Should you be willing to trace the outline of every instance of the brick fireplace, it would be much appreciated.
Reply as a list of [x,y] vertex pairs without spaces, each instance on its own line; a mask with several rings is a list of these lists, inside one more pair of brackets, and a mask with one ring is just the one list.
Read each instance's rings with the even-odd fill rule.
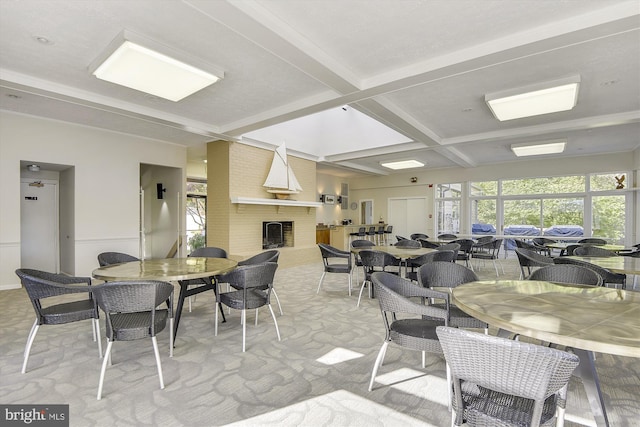
[[273,249],[285,247],[294,247],[293,221],[266,221],[262,223],[262,242],[263,240],[262,249]]

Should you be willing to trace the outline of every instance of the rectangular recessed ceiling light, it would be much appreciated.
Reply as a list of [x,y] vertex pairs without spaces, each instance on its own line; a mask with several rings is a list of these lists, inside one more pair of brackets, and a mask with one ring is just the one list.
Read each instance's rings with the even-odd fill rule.
[[513,144],[511,148],[515,155],[519,157],[523,156],[527,156],[562,153],[564,151],[566,144],[566,140],[557,140],[541,143]]
[[130,34],[124,34],[111,44],[110,54],[103,60],[99,59],[94,64],[92,74],[98,78],[176,102],[216,82],[224,76],[219,71],[216,75],[208,72],[177,59],[175,54],[170,56],[160,52],[160,49],[149,48],[147,41],[143,45],[129,40]]
[[485,100],[493,114],[498,120],[503,121],[569,110],[575,107],[577,100],[580,76],[573,76],[568,78],[522,88],[485,95]]
[[384,167],[396,170],[414,168],[421,167],[425,164],[416,160],[404,160],[406,161],[386,162],[381,162],[381,165]]

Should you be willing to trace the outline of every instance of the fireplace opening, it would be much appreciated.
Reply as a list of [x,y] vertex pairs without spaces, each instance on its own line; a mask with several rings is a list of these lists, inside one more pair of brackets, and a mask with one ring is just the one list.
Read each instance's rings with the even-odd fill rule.
[[263,222],[263,234],[262,238],[263,242],[262,249],[272,249],[284,247],[294,247],[293,236],[293,221],[273,221],[271,222]]

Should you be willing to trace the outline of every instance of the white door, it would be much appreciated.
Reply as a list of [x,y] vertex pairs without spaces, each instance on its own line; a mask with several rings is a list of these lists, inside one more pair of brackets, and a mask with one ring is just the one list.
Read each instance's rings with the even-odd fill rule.
[[33,185],[34,180],[21,181],[21,267],[41,270],[55,273],[59,272],[58,187],[55,181],[43,181],[38,185]]
[[388,206],[389,210],[388,215],[388,223],[393,226],[393,239],[397,235],[409,238],[411,234],[418,233],[426,233],[427,229],[427,199],[421,197],[417,198],[394,198],[388,200]]

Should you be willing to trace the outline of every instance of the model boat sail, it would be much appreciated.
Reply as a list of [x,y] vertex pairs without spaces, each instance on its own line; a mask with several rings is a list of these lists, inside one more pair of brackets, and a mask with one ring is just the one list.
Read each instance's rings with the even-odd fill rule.
[[263,186],[268,188],[267,191],[271,193],[275,194],[276,198],[283,199],[288,198],[290,194],[294,194],[299,193],[302,189],[291,167],[288,163],[285,143],[282,143],[275,151],[271,167],[269,173]]

